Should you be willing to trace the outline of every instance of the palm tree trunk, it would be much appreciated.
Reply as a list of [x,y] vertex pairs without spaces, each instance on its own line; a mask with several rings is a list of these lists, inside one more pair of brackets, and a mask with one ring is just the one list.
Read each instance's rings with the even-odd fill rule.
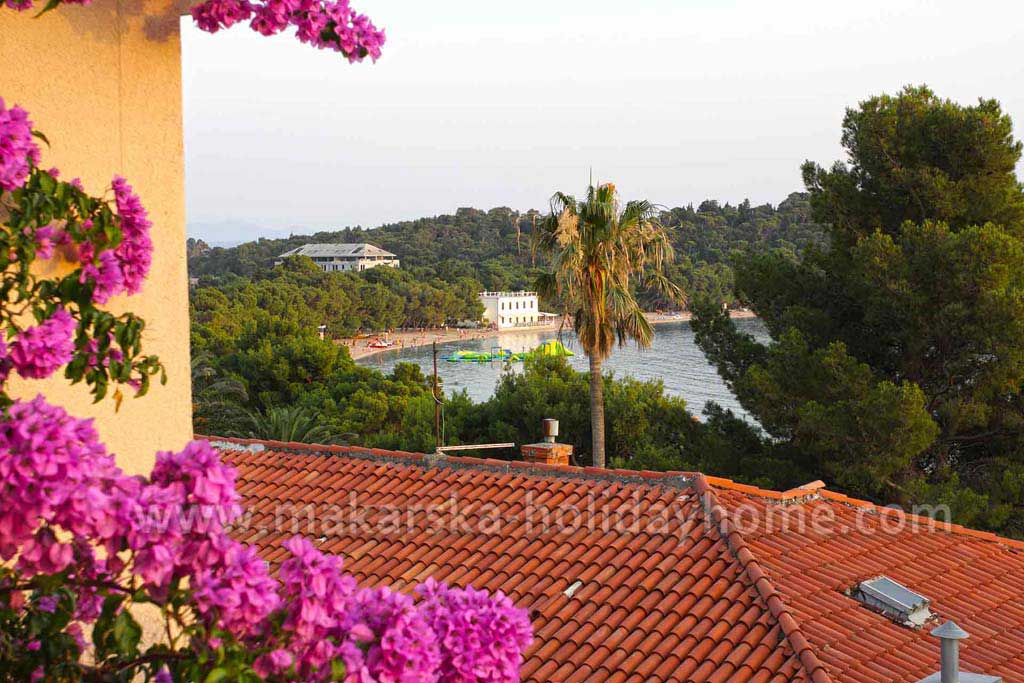
[[602,370],[603,360],[591,354],[589,358],[590,376],[590,393],[592,436],[592,455],[594,467],[604,468],[606,464],[605,453],[605,427],[603,389],[603,377]]

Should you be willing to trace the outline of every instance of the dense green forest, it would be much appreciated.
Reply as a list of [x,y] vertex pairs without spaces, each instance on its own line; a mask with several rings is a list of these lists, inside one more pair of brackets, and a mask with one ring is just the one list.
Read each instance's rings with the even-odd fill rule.
[[[194,298],[198,303],[215,296],[214,289],[231,299],[244,298],[259,307],[270,307],[272,296],[260,293],[294,284],[300,288],[314,286],[321,292],[289,295],[292,300],[303,302],[297,312],[310,311],[306,324],[327,324],[334,335],[407,326],[441,325],[479,317],[475,294],[481,290],[530,289],[546,264],[534,251],[532,237],[538,216],[537,212],[518,213],[504,207],[489,210],[461,209],[454,214],[387,225],[371,230],[355,228],[280,239],[262,239],[230,248],[210,248],[198,240],[189,240],[189,274],[200,279]],[[709,199],[698,206],[665,210],[661,217],[676,251],[676,261],[667,268],[670,278],[693,296],[711,297],[724,302],[734,302],[731,261],[745,254],[775,252],[786,258],[793,258],[808,246],[823,244],[825,231],[811,220],[807,194],[792,194],[778,206],[722,205]],[[403,267],[396,271],[375,269],[358,274],[331,274],[320,277],[297,266],[288,275],[272,267],[275,256],[307,243],[370,242],[400,256]],[[648,308],[670,307],[668,303],[642,291],[641,298]]]
[[401,327],[434,327],[465,320],[479,320],[483,309],[478,300],[479,284],[473,277],[460,277],[448,282],[410,269],[378,268],[362,272],[324,272],[305,256],[289,259],[280,267],[264,269],[252,278],[228,274],[215,285],[196,287],[191,293],[193,339],[218,336],[236,336],[255,311],[270,313],[277,322],[287,321],[313,330],[324,323],[331,337],[345,336],[360,330],[378,331]]
[[[462,208],[454,214],[384,225],[375,229],[353,228],[275,239],[264,238],[229,248],[205,246],[200,240],[189,239],[189,275],[213,282],[230,273],[252,278],[272,264],[277,255],[307,243],[338,243],[369,242],[400,256],[404,268],[429,268],[447,280],[459,275],[472,275],[491,291],[532,285],[529,269],[539,264],[530,244],[534,226],[541,217],[537,211],[519,212],[503,207],[485,210]],[[794,255],[810,244],[822,244],[826,231],[812,220],[808,193],[793,193],[777,206],[768,205],[752,206],[748,200],[735,206],[708,199],[695,207],[666,209],[661,216],[676,249],[678,265],[686,272],[702,263],[726,263],[735,254],[779,249]]]

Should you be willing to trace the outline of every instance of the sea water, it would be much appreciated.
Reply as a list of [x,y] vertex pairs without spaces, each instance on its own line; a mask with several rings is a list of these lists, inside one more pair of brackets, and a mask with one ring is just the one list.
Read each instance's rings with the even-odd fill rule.
[[[742,415],[746,414],[694,341],[694,335],[688,322],[655,324],[655,336],[651,347],[643,351],[631,344],[614,350],[604,367],[618,377],[629,376],[642,380],[662,380],[667,394],[684,397],[691,412],[699,414],[707,401],[713,401]],[[483,402],[493,395],[498,380],[507,365],[500,362],[487,363],[447,362],[438,358],[438,372],[447,393],[465,389],[472,401]],[[503,348],[516,352],[532,350],[546,340],[559,337],[556,330],[506,331],[495,337],[448,342],[438,345],[439,357],[460,350],[488,352]],[[383,352],[358,360],[359,365],[378,368],[388,374],[398,362],[418,363],[426,376],[432,373],[432,350],[430,345]],[[588,362],[571,330],[561,333],[562,343],[577,354],[569,359],[572,366],[581,371],[588,371]],[[769,338],[760,320],[747,318],[734,321],[740,330],[751,334],[761,342]],[[511,365],[522,371],[522,363]]]

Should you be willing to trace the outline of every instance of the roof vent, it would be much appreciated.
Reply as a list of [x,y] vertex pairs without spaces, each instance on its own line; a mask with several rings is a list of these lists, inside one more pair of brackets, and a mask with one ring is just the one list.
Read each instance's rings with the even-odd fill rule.
[[849,591],[851,596],[866,605],[882,613],[897,622],[915,628],[919,628],[929,621],[933,616],[930,610],[930,600],[886,576],[880,576],[862,582]]
[[583,584],[582,580],[577,580],[562,592],[567,598],[572,598],[576,592]]
[[959,641],[968,638],[970,635],[952,621],[948,621],[930,632],[941,640],[941,670],[917,682],[920,683],[1002,683],[1001,677],[965,672],[959,669]]

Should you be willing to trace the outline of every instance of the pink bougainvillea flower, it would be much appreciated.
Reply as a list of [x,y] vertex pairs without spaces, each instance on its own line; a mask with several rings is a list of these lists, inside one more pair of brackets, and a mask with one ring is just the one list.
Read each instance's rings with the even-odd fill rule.
[[38,609],[41,611],[52,614],[54,613],[59,602],[57,596],[43,596],[38,599],[37,604]]
[[52,225],[45,225],[36,229],[34,237],[36,245],[36,257],[42,259],[48,259],[52,257],[54,252],[55,242],[60,240],[58,229]]
[[38,379],[45,378],[72,359],[75,348],[73,337],[77,322],[62,308],[58,308],[49,318],[39,325],[27,328],[21,332],[11,344],[9,358],[14,368],[22,377]]
[[519,680],[520,654],[532,642],[532,629],[524,611],[515,607],[511,600],[500,592],[495,597],[469,587],[456,589],[429,579],[417,589],[422,597],[420,611],[438,637],[442,659],[440,683],[459,683],[483,680],[495,683],[513,683]]
[[273,675],[285,673],[291,666],[294,660],[293,654],[283,649],[276,649],[257,658],[253,664],[253,670],[262,677],[267,678]]
[[81,623],[77,622],[72,622],[63,630],[68,634],[72,636],[81,651],[84,651],[88,646],[88,642],[85,637]]
[[246,0],[209,0],[191,8],[190,12],[198,27],[203,31],[214,33],[223,28],[229,28],[236,23],[248,19],[253,13],[253,5]]
[[149,233],[151,226],[147,212],[138,197],[124,178],[119,176],[114,178],[112,185],[114,192],[118,215],[123,236],[121,242],[113,252],[121,268],[125,290],[130,294],[137,293],[141,288],[151,265],[153,246]]
[[[80,278],[80,283],[90,281],[94,283],[93,296],[94,303],[101,305],[107,303],[111,297],[126,290],[123,267],[114,250],[105,250],[95,259],[89,258],[84,261]],[[79,249],[82,255],[91,254],[93,249],[91,244],[85,244]]]
[[[16,105],[9,109],[5,107],[4,100],[0,97],[0,189],[12,191],[23,185],[30,169],[30,162],[36,165],[39,161],[39,151],[32,134],[32,125],[25,111]],[[23,9],[11,1],[7,0],[8,6]]]
[[31,9],[34,5],[33,0],[6,0],[6,6],[17,11],[25,11]]
[[109,346],[101,358],[99,340],[95,338],[89,339],[83,350],[88,356],[87,363],[90,368],[109,367],[111,362],[119,362],[124,359],[124,355],[122,351],[115,346],[115,340],[113,332],[108,333]]
[[250,28],[264,35],[275,35],[289,26],[296,28],[296,36],[300,41],[322,49],[330,49],[341,53],[351,62],[359,62],[369,57],[374,61],[380,57],[386,38],[384,31],[376,27],[368,17],[352,10],[347,0],[268,0],[252,3],[247,0],[207,0],[190,9],[199,29],[213,33],[251,17]]

